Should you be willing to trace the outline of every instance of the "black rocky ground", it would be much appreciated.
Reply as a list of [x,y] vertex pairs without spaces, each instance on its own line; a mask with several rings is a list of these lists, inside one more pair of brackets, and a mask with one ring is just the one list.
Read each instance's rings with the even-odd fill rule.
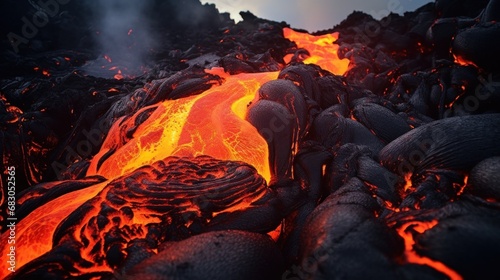
[[[29,1],[2,1],[0,72],[0,150],[4,165],[18,165],[17,190],[43,189],[39,183],[64,179],[71,180],[58,190],[69,192],[88,185],[75,183],[83,179],[90,160],[97,152],[112,122],[122,116],[130,116],[142,108],[167,99],[176,99],[202,92],[221,79],[202,70],[207,67],[220,66],[230,73],[281,71],[280,78],[294,81],[307,102],[308,132],[301,138],[300,149],[294,159],[294,184],[287,181],[280,184],[301,185],[304,195],[291,211],[279,213],[284,220],[283,233],[277,245],[282,256],[263,239],[247,232],[207,233],[207,240],[234,243],[237,248],[256,248],[252,252],[280,267],[272,272],[260,261],[256,263],[257,274],[244,272],[255,255],[246,259],[239,254],[205,254],[210,242],[193,248],[191,238],[174,244],[155,244],[162,252],[129,271],[123,270],[124,264],[111,261],[120,272],[160,279],[171,276],[203,278],[203,270],[215,267],[226,258],[235,258],[246,264],[219,277],[272,279],[278,275],[284,279],[444,279],[451,274],[408,261],[404,240],[397,231],[409,224],[438,222],[423,234],[411,227],[406,231],[414,237],[416,253],[442,263],[466,279],[497,279],[500,247],[500,194],[498,180],[500,148],[500,67],[500,1],[437,1],[403,15],[391,14],[380,20],[356,11],[337,26],[317,34],[339,32],[339,56],[350,60],[350,70],[343,76],[336,76],[317,67],[295,61],[285,66],[284,54],[300,52],[294,44],[283,37],[282,28],[289,25],[257,18],[249,13],[242,13],[243,21],[237,24],[211,6],[194,0],[174,1],[152,1],[155,8],[147,11],[157,45],[147,53],[142,74],[118,80],[89,76],[81,69],[84,64],[102,56],[95,37],[96,29],[91,23],[92,11],[86,1],[68,3],[26,44],[19,45],[17,52],[6,38],[10,32],[22,33],[22,16],[31,19],[37,10]],[[166,270],[161,262],[169,262],[168,248],[182,251],[179,263]],[[88,132],[93,133],[91,150],[82,151],[78,144],[89,139]],[[256,214],[261,222],[269,215],[276,219],[276,208]],[[41,272],[23,270],[15,278],[23,279]],[[243,215],[230,229],[237,229],[251,217]],[[110,273],[84,275],[112,278]],[[272,186],[274,191],[282,190],[284,186]],[[246,231],[261,232],[260,227]],[[49,255],[48,260],[61,261]],[[192,253],[200,257],[191,260]]]

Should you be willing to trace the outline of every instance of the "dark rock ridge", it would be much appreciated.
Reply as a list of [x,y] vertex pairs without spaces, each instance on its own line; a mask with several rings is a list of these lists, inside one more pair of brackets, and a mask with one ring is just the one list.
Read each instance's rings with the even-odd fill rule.
[[[3,1],[1,10],[0,99],[0,151],[4,165],[16,166],[18,218],[22,224],[32,211],[64,195],[84,191],[110,179],[99,176],[85,177],[93,157],[97,154],[112,124],[119,120],[122,126],[116,142],[126,143],[153,113],[156,103],[193,96],[225,82],[223,77],[203,71],[208,68],[221,67],[229,74],[279,71],[277,80],[266,83],[256,92],[257,98],[248,109],[247,120],[258,129],[276,116],[291,116],[269,142],[272,181],[268,184],[249,163],[214,159],[206,156],[191,158],[167,157],[105,183],[103,188],[60,222],[52,237],[51,250],[26,264],[6,279],[61,279],[70,277],[112,279],[124,277],[147,279],[368,279],[497,279],[500,247],[500,193],[499,182],[500,130],[499,13],[500,1],[440,0],[403,15],[391,14],[380,20],[356,11],[338,25],[316,34],[339,32],[339,57],[350,61],[348,70],[342,77],[300,60],[308,52],[283,37],[282,28],[289,25],[258,18],[248,12],[242,13],[243,21],[236,24],[225,14],[220,14],[213,5],[202,5],[197,0],[169,1],[150,0],[146,15],[151,20],[155,47],[147,51],[138,74],[107,78],[100,75],[110,64],[91,75],[84,68],[103,59],[92,20],[94,0],[69,2],[16,51],[6,37],[12,32],[22,34],[23,18],[32,19],[38,10],[32,1]],[[294,57],[289,64],[282,59],[287,53]],[[112,148],[100,159],[104,160],[115,152]]]

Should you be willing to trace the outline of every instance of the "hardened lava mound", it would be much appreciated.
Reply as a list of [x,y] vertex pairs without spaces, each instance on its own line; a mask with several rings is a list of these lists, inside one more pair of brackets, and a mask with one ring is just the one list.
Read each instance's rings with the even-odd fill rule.
[[[445,279],[497,279],[500,260],[500,63],[500,0],[438,0],[401,15],[392,13],[378,20],[356,11],[335,27],[312,34],[292,28],[286,23],[264,20],[244,11],[241,22],[236,23],[212,5],[202,5],[198,0],[168,1],[115,1],[73,1],[46,0],[61,9],[29,42],[0,39],[6,51],[0,53],[0,151],[4,166],[16,167],[16,210],[1,211],[0,259],[9,268],[0,270],[0,279]],[[91,17],[114,12],[127,19],[121,9],[140,14],[140,22],[148,23],[155,44],[124,60],[115,51],[131,51],[149,41],[143,26],[113,26],[112,30],[101,30]],[[0,10],[1,30],[22,35],[22,24],[47,8],[43,1],[18,0],[16,6]],[[91,6],[106,3],[109,10],[88,11]],[[5,227],[6,213],[15,218],[15,226]],[[121,44],[103,40],[122,34]],[[2,207],[8,193],[2,180]]]
[[[113,271],[125,273],[135,265],[161,251],[162,246],[205,232],[217,230],[234,229],[261,232],[261,234],[248,235],[251,242],[266,242],[272,245],[271,238],[262,234],[270,232],[280,224],[280,218],[285,209],[275,191],[269,188],[264,180],[253,167],[241,162],[220,161],[206,156],[193,158],[181,158],[171,157],[148,166],[144,166],[127,175],[116,179],[106,185],[99,193],[72,212],[57,226],[52,239],[52,249],[43,255],[27,264],[17,272],[14,278],[27,279],[35,277],[52,277],[58,279],[76,276],[87,278],[110,276]],[[252,262],[253,258],[262,257],[249,255],[249,259],[242,258],[239,262]],[[32,199],[40,201],[37,205],[43,205],[44,195]],[[251,246],[244,242],[247,235],[242,234],[242,246]],[[69,188],[65,199],[71,200],[72,193]],[[279,258],[270,262],[283,263]],[[196,262],[203,262],[205,257],[201,257]],[[234,241],[238,244],[239,239],[235,237]]]

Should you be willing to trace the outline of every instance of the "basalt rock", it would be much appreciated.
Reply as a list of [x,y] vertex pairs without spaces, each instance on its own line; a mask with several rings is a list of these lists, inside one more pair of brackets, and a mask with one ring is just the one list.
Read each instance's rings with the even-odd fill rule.
[[138,264],[126,275],[125,279],[194,279],[279,279],[284,265],[281,253],[269,237],[260,234],[238,231],[217,231],[198,235],[178,242],[167,243],[162,252]]
[[268,100],[276,102],[286,107],[291,114],[296,117],[295,123],[295,127],[297,127],[295,134],[292,138],[293,142],[296,143],[302,140],[307,131],[310,121],[306,102],[299,89],[292,81],[279,79],[277,80],[268,82],[261,86],[258,95],[258,100]]
[[316,140],[326,147],[334,149],[334,150],[347,143],[351,143],[368,146],[375,155],[384,147],[383,143],[364,126],[356,121],[339,116],[334,112],[327,109],[318,116],[313,123],[312,132]]
[[490,23],[479,24],[473,27],[463,30],[457,34],[453,43],[453,52],[465,59],[472,62],[476,65],[488,71],[499,71],[500,60],[498,58],[497,51],[500,47],[500,23],[488,22]]
[[[365,279],[371,277],[390,279],[396,279],[397,275],[392,268],[391,258],[395,257],[403,251],[403,244],[395,232],[390,230],[385,224],[375,218],[373,213],[379,211],[379,206],[367,191],[367,187],[360,181],[356,179],[352,179],[343,187],[331,195],[321,204],[317,207],[309,217],[303,232],[303,238],[301,242],[301,252],[299,264],[300,270],[296,273],[311,279],[330,279],[334,278]],[[364,268],[368,266],[374,268],[369,272]]]
[[[479,277],[485,279],[495,279],[495,269],[493,263],[499,262],[496,253],[500,245],[499,236],[494,233],[498,231],[499,219],[499,211],[498,204],[484,203],[479,203],[467,198],[457,202],[449,203],[445,206],[436,209],[418,212],[414,211],[396,214],[388,218],[389,223],[398,228],[405,224],[416,227],[427,224],[428,229],[415,231],[408,229],[415,241],[413,248],[418,255],[440,262],[460,275],[465,279]],[[396,217],[400,222],[395,222]]]
[[297,125],[297,117],[290,112],[285,106],[277,102],[266,100],[260,100],[253,103],[249,109],[246,118],[259,132],[261,136],[265,139],[268,144],[269,152],[269,161],[271,168],[271,182],[278,182],[283,179],[291,178],[293,152],[292,147],[295,145],[292,139],[294,135],[298,135],[300,129]]
[[411,127],[406,122],[406,121],[388,109],[379,105],[371,103],[355,106],[353,112],[353,116],[360,122],[373,132],[375,135],[388,144],[411,129]]
[[470,193],[481,197],[487,199],[493,199],[500,202],[500,157],[491,157],[493,158],[488,158],[478,163],[471,171],[469,176],[468,185],[465,190]]
[[[268,188],[263,178],[258,175],[253,167],[242,163],[220,161],[205,156],[189,159],[172,157],[138,169],[127,176],[121,177],[109,183],[95,196],[79,207],[61,222],[54,233],[52,250],[27,264],[13,276],[20,279],[44,275],[57,278],[73,275],[106,277],[109,268],[119,271],[128,270],[133,265],[152,255],[160,243],[179,240],[208,231],[234,229],[265,233],[271,231],[278,226],[284,214],[293,210],[301,194],[298,187],[292,183],[287,186],[276,186],[274,190]],[[223,246],[233,247],[230,243],[235,242],[233,248],[259,246],[254,256],[245,254],[237,263],[245,264],[246,260],[254,262],[257,256],[266,257],[278,266],[273,267],[274,271],[280,271],[280,259],[270,256],[280,256],[266,238],[250,233],[228,234],[227,241]],[[46,192],[45,196],[59,195],[58,189],[70,191],[57,186],[52,191]],[[239,275],[256,264],[252,263],[245,269],[227,272]],[[85,268],[94,267],[96,272],[88,273]],[[206,258],[196,260],[202,267]],[[181,242],[178,246],[199,250],[192,246],[183,246]],[[218,239],[218,234],[207,234],[213,238]],[[223,250],[220,257],[232,252]],[[260,273],[267,270],[258,265]],[[45,190],[44,186],[39,186],[41,194]],[[197,241],[186,241],[188,245],[192,242],[201,244]],[[70,263],[78,265],[69,269]],[[214,260],[213,266],[221,262]],[[191,254],[186,252],[185,258]],[[259,255],[265,252],[270,254]],[[158,257],[159,261],[164,257]]]
[[466,171],[470,169],[476,164],[489,157],[500,155],[500,148],[496,143],[500,136],[500,114],[486,114],[474,116],[457,117],[436,121],[412,130],[391,142],[380,151],[379,157],[382,164],[394,172],[403,175],[410,173],[420,173],[426,170],[435,169],[445,169],[461,171]]

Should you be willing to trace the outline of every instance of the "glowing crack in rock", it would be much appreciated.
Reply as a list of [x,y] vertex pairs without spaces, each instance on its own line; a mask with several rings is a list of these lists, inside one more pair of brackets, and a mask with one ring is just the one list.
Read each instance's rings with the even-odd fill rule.
[[[265,140],[251,124],[245,120],[247,106],[255,97],[261,85],[278,77],[278,72],[232,75],[220,74],[225,81],[222,85],[214,87],[198,95],[175,100],[169,100],[144,108],[129,118],[122,117],[113,124],[99,152],[92,160],[87,175],[102,175],[109,180],[90,187],[63,195],[37,208],[16,225],[16,248],[17,252],[16,269],[21,268],[25,264],[51,250],[53,246],[52,241],[55,230],[67,216],[83,204],[97,195],[111,180],[169,156],[192,157],[207,155],[222,160],[241,161],[253,166],[261,176],[269,182],[271,176],[270,171],[268,146]],[[316,64],[332,73],[342,75],[347,69],[349,61],[339,59],[337,54],[338,46],[334,44],[339,34],[329,34],[321,36],[314,36],[285,28],[284,33],[287,38],[295,41],[299,48],[306,48],[312,55],[303,62]],[[151,114],[134,132],[128,142],[121,139],[125,122],[134,122],[137,116],[147,110],[154,110]],[[10,247],[5,245],[2,249],[2,261],[4,261]],[[3,234],[0,240],[7,245],[7,235]],[[3,270],[0,277],[6,276]]]
[[398,229],[398,234],[404,239],[405,243],[405,258],[408,263],[412,263],[429,266],[442,273],[446,275],[453,280],[461,280],[463,279],[460,274],[448,267],[443,263],[418,254],[414,249],[415,242],[412,230],[417,233],[422,234],[426,231],[431,229],[438,224],[438,221],[434,220],[429,222],[417,221],[408,222]]

